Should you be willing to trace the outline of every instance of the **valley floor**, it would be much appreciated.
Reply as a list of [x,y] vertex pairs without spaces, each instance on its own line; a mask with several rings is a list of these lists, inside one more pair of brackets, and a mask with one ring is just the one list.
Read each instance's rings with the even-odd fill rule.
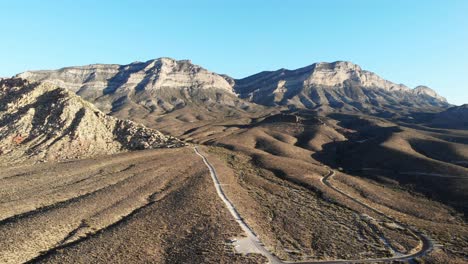
[[[239,254],[235,247],[246,235],[215,190],[209,168],[190,146],[185,148],[139,151],[74,161],[7,167],[0,169],[0,238],[0,263],[266,263],[268,259],[259,254]],[[261,149],[261,146],[278,147],[289,139],[275,134],[281,141],[248,148],[239,143],[236,150],[213,146],[199,146],[200,151],[215,170],[223,192],[242,219],[261,241],[261,245],[280,262],[331,263],[337,260],[360,260],[375,259],[390,260],[395,257],[415,254],[419,260],[429,263],[462,263],[468,230],[464,221],[454,216],[448,208],[440,204],[398,189],[387,188],[380,183],[339,172],[323,181],[330,171],[328,167],[312,159],[305,149],[293,147],[281,149]],[[425,237],[435,238],[433,250],[431,241],[423,241]]]
[[135,152],[99,158],[54,164],[42,164],[38,166],[5,168],[0,171],[0,263],[17,263],[30,262],[53,263],[134,263],[150,262],[155,263],[255,263],[262,257],[235,255],[226,242],[230,238],[239,236],[241,229],[233,220],[216,195],[205,166],[191,148],[172,149]]

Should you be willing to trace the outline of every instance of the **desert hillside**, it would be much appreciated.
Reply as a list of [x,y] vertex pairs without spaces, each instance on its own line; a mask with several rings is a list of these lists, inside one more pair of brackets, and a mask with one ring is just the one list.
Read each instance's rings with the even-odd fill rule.
[[174,147],[183,146],[182,142],[172,137],[127,120],[120,120],[106,115],[91,104],[70,91],[51,84],[31,83],[22,79],[2,79],[0,83],[0,158],[3,162],[16,162],[32,160],[40,160],[45,161],[83,158],[98,155],[106,155],[123,151],[142,149]]

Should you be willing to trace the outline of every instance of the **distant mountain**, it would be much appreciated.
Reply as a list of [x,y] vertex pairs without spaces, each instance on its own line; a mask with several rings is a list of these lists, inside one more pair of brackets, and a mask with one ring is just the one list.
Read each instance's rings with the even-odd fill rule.
[[468,104],[464,104],[464,105],[452,107],[440,113],[436,114],[434,118],[431,123],[432,125],[440,127],[459,128],[468,128]]
[[174,138],[130,121],[124,121],[108,116],[69,90],[45,83],[31,83],[23,79],[15,78],[0,80],[0,159],[4,162],[17,162],[29,158],[40,160],[59,160],[109,154],[127,150],[174,147],[181,146],[185,144]]
[[399,113],[415,110],[423,110],[436,111],[449,106],[445,98],[441,97],[430,88],[423,86],[411,89],[404,85],[388,81],[371,72],[363,70],[357,65],[350,62],[338,61],[331,63],[316,63],[306,67],[294,70],[281,69],[276,71],[262,72],[243,79],[235,80],[235,91],[242,98],[264,105],[282,105],[297,108],[304,108],[331,111],[341,111],[362,112],[374,114]]
[[122,110],[137,112],[142,114],[153,113],[162,114],[191,105],[212,105],[234,106],[242,108],[248,108],[249,104],[237,98],[233,91],[232,85],[227,78],[209,71],[186,60],[179,61],[168,58],[161,58],[144,62],[135,62],[127,65],[105,64],[97,64],[85,66],[63,68],[58,70],[42,71],[31,71],[22,73],[16,76],[30,80],[51,83],[75,92],[105,112],[114,112]]
[[[243,79],[235,79],[211,72],[186,60],[176,60],[168,58],[162,58],[143,62],[137,62],[126,65],[99,64],[77,67],[69,67],[56,70],[24,72],[16,76],[30,80],[50,83],[71,90],[94,104],[103,111],[120,117],[145,122],[149,119],[156,120],[159,116],[185,108],[189,109],[181,115],[183,120],[201,119],[206,120],[211,113],[216,112],[222,113],[255,110],[258,105],[310,109],[329,112],[349,112],[375,114],[383,116],[402,115],[412,112],[440,112],[450,106],[445,99],[428,87],[419,86],[414,89],[388,81],[371,72],[363,70],[357,65],[350,62],[316,63],[306,67],[294,70],[281,69],[276,71],[262,72]],[[206,113],[199,117],[187,116],[187,111],[193,113],[202,111]]]

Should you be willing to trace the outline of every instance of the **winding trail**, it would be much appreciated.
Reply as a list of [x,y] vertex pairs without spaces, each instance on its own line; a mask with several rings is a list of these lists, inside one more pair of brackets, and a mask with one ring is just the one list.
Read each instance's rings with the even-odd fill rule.
[[433,242],[428,236],[401,222],[392,217],[386,215],[380,211],[358,200],[337,188],[332,185],[328,180],[335,175],[335,171],[327,167],[329,169],[329,173],[321,179],[321,182],[328,187],[352,200],[362,206],[394,222],[401,226],[406,228],[412,232],[418,237],[422,244],[421,248],[417,252],[410,254],[386,258],[365,259],[355,260],[331,260],[293,261],[282,261],[265,248],[264,245],[259,238],[242,218],[235,207],[225,194],[220,183],[215,169],[204,155],[200,153],[196,145],[193,149],[197,155],[201,157],[203,161],[209,170],[212,179],[217,193],[228,209],[231,214],[247,236],[248,242],[251,246],[255,247],[256,251],[266,257],[271,264],[293,263],[308,264],[319,264],[362,263],[390,262],[393,261],[409,261],[413,259],[424,255],[430,252],[433,248]]
[[[428,236],[390,216],[387,215],[377,209],[370,206],[360,201],[339,189],[332,185],[328,180],[335,175],[335,171],[327,167],[329,169],[329,173],[321,179],[321,182],[335,191],[345,196],[360,205],[377,214],[382,216],[399,225],[409,230],[418,237],[422,244],[421,249],[414,253],[398,256],[387,258],[383,258],[360,260],[351,260],[343,261],[346,263],[362,263],[375,262],[400,261],[408,261],[413,259],[424,255],[428,253],[432,250],[434,246],[432,240]],[[328,262],[331,263],[344,263],[342,262]],[[307,262],[310,263],[319,263],[317,262]]]

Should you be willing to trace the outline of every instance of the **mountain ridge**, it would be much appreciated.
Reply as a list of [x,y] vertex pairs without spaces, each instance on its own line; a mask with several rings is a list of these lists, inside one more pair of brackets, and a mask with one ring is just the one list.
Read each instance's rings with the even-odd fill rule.
[[[283,68],[275,70],[267,70],[256,73],[240,78],[235,78],[228,75],[230,74],[221,74],[206,70],[209,72],[216,74],[225,78],[228,84],[230,80],[242,80],[256,76],[269,73],[281,72],[290,71],[288,72],[296,71],[300,71],[322,67],[326,67],[329,65],[344,65],[348,67],[355,67],[357,70],[376,75],[384,81],[391,83],[392,86],[407,90],[414,90],[420,88],[429,89],[431,94],[440,96],[441,99],[446,99],[441,96],[433,89],[425,85],[418,85],[412,88],[402,83],[397,83],[389,81],[379,76],[374,72],[366,70],[363,70],[361,66],[350,61],[338,60],[339,61],[327,62],[316,62],[306,66],[293,69]],[[111,67],[118,67],[135,65],[148,64],[154,63],[158,61],[165,62],[169,61],[190,64],[198,68],[205,69],[197,64],[193,64],[190,59],[184,59],[178,60],[168,57],[159,57],[161,58],[151,59],[143,62],[141,61],[135,61],[128,64],[117,64],[95,63],[78,66],[68,66],[57,69],[43,70],[30,70],[14,75],[16,77],[28,79],[28,74],[41,73],[47,73],[75,69],[88,69],[104,67],[104,66]],[[5,79],[10,77],[1,77]]]
[[195,104],[213,108],[233,107],[243,110],[252,108],[254,104],[268,106],[282,106],[290,108],[306,108],[320,111],[357,112],[390,116],[418,111],[440,112],[450,106],[446,99],[429,87],[419,86],[413,89],[387,80],[372,72],[364,70],[358,65],[348,61],[320,62],[293,70],[281,69],[274,71],[265,71],[240,79],[236,79],[224,74],[218,74],[193,63],[189,60],[180,60],[165,57],[142,62],[134,62],[126,65],[110,64],[94,64],[61,68],[57,70],[29,71],[21,73],[15,76],[35,81],[48,82],[71,90],[93,103],[100,109],[107,113],[113,113],[124,108],[128,111],[138,112],[142,114],[149,113],[163,114]]
[[[379,75],[374,72],[367,70],[363,70],[361,66],[350,61],[338,60],[339,61],[327,62],[316,62],[309,65],[293,69],[285,68],[280,68],[276,70],[267,70],[252,74],[244,77],[238,78],[231,78],[237,80],[241,80],[260,75],[265,74],[269,74],[277,72],[284,72],[303,71],[312,70],[317,67],[331,65],[351,65],[360,71],[362,71],[370,74]],[[418,88],[423,88],[431,90],[431,93],[434,94],[434,93],[438,95],[436,91],[429,87],[425,85],[418,85],[412,88],[402,83],[397,83],[389,81],[384,78],[379,76],[379,78],[392,84],[392,86],[400,87],[405,90],[414,90]],[[445,98],[442,100],[446,100]],[[442,96],[439,97],[443,98]]]
[[271,106],[278,105],[283,105],[295,108],[301,108],[316,109],[322,111],[328,111],[332,110],[371,113],[396,114],[400,111],[408,113],[412,110],[419,109],[426,111],[439,111],[449,106],[445,98],[441,97],[433,90],[424,86],[417,86],[420,88],[412,89],[402,84],[397,84],[384,79],[373,72],[363,70],[359,65],[344,61],[337,61],[332,63],[320,62],[293,70],[281,69],[274,71],[266,71],[241,79],[235,80],[235,90],[241,98],[257,103]]
[[[169,58],[160,58],[141,62],[134,62],[126,65],[110,64],[93,64],[82,66],[65,67],[57,70],[27,71],[16,75],[15,77],[27,79],[34,81],[47,82],[69,89],[88,100],[96,104],[101,110],[108,112],[112,110],[114,102],[125,100],[121,97],[140,97],[144,92],[149,99],[154,98],[154,100],[145,100],[146,98],[136,98],[137,104],[144,100],[141,105],[153,111],[167,112],[187,104],[192,99],[201,99],[190,95],[201,89],[204,97],[210,97],[210,90],[216,90],[225,93],[227,97],[235,97],[231,86],[225,78],[192,63],[188,60],[176,60]],[[114,95],[119,98],[112,98],[106,103],[103,97]],[[174,94],[175,88],[181,91]],[[233,101],[228,104],[235,104]]]

